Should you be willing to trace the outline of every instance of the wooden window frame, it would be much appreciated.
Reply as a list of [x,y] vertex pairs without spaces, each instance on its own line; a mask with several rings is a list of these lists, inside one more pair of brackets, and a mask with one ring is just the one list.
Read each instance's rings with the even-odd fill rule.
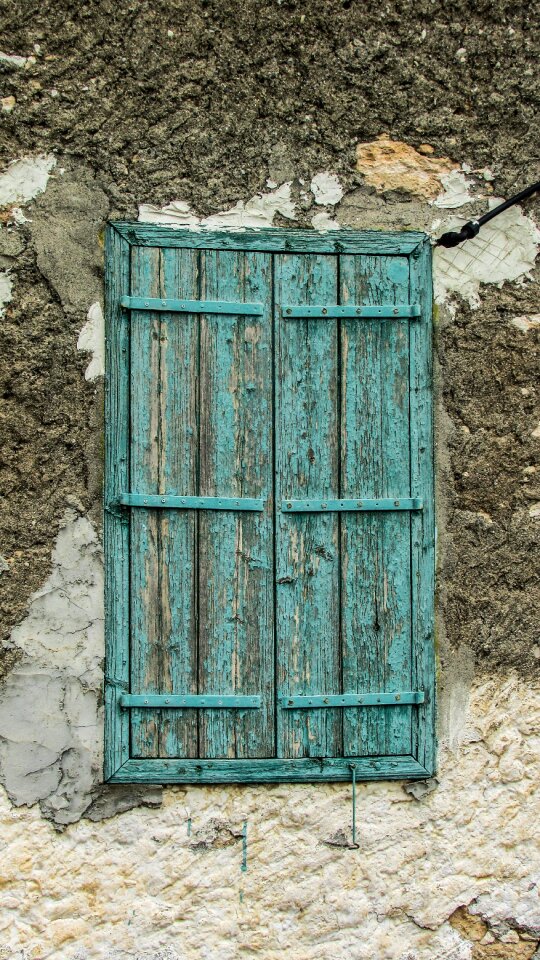
[[[355,764],[356,780],[394,780],[426,778],[434,774],[436,755],[435,707],[434,580],[434,486],[433,463],[431,243],[422,232],[339,231],[320,234],[312,230],[258,229],[227,231],[187,230],[139,223],[115,222],[106,227],[106,287],[105,518],[104,522],[106,627],[105,736],[104,780],[114,783],[199,783],[322,782],[351,780],[351,763]],[[128,488],[129,438],[129,318],[118,302],[130,289],[130,253],[132,246],[179,247],[270,252],[385,255],[410,257],[410,301],[421,304],[421,322],[410,324],[411,481],[416,492],[421,491],[425,508],[412,516],[412,613],[414,637],[413,688],[427,691],[425,701],[415,709],[411,754],[398,756],[282,759],[130,759],[129,711],[120,707],[120,696],[129,691],[129,523],[126,512],[113,506],[119,494]]]

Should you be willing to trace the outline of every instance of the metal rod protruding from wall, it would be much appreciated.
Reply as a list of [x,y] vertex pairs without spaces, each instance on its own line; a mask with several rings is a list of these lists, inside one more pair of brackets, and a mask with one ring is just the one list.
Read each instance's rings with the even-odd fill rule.
[[535,193],[540,191],[540,181],[538,181],[489,211],[478,219],[470,221],[464,224],[460,231],[450,231],[445,233],[436,241],[435,246],[442,246],[446,248],[451,248],[463,242],[476,236],[482,226],[507,209],[517,203],[530,197]]

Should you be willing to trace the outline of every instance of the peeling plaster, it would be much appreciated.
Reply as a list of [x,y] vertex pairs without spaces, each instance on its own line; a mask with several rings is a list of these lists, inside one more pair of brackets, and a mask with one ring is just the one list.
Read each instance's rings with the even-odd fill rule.
[[314,196],[315,203],[319,205],[335,205],[341,201],[344,193],[343,189],[337,176],[327,172],[323,172],[315,175],[311,181],[311,191]]
[[479,195],[472,195],[469,188],[473,185],[473,181],[468,179],[462,170],[454,170],[449,173],[440,175],[440,181],[443,191],[436,198],[433,202],[436,207],[448,209],[452,209],[460,207],[474,200],[479,199]]
[[146,204],[139,205],[139,222],[154,223],[179,227],[216,229],[229,228],[270,227],[278,213],[287,219],[294,219],[296,215],[295,206],[291,198],[291,182],[285,182],[269,193],[260,192],[246,202],[240,201],[232,208],[204,218],[200,218],[192,212],[189,204],[184,201],[173,201],[162,208]]
[[85,372],[85,380],[94,381],[99,377],[103,376],[105,371],[105,352],[104,319],[100,303],[96,302],[90,306],[87,316],[87,321],[80,332],[77,343],[77,349],[86,352],[91,352],[93,356]]
[[18,222],[24,222],[26,219],[20,208],[45,191],[51,172],[56,164],[56,157],[43,154],[33,158],[28,157],[12,162],[0,176],[0,208],[12,207],[13,218]]

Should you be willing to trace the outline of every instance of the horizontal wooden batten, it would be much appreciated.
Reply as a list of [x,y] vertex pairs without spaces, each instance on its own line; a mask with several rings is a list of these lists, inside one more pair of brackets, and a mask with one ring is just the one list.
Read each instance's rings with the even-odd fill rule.
[[171,694],[163,695],[149,694],[145,695],[123,694],[120,697],[120,706],[124,708],[132,708],[197,709],[255,709],[261,707],[261,696],[226,695],[175,695]]
[[257,498],[231,498],[203,497],[163,495],[130,494],[121,495],[116,503],[120,506],[146,508],[201,510],[257,511],[263,511],[265,507],[265,500]]
[[425,233],[414,231],[395,232],[361,231],[342,229],[337,231],[321,232],[314,230],[278,229],[274,228],[250,229],[237,229],[226,231],[217,231],[203,228],[194,230],[151,224],[117,221],[110,224],[130,245],[154,247],[213,249],[271,252],[322,253],[334,254],[349,253],[372,255],[410,255],[421,245],[430,241]]
[[305,512],[345,512],[350,511],[354,512],[371,511],[401,511],[421,510],[423,506],[422,498],[344,499],[326,499],[322,500],[310,498],[309,500],[282,500],[281,510],[286,513]]
[[356,780],[390,779],[395,780],[423,779],[432,775],[433,771],[425,767],[410,755],[328,758],[306,758],[287,760],[278,759],[232,760],[221,759],[211,760],[130,759],[116,771],[108,781],[122,783],[149,782],[161,784],[172,783],[234,783],[351,781],[353,764]]
[[122,296],[119,304],[125,309],[154,312],[158,311],[170,313],[177,312],[192,314],[256,315],[262,315],[264,311],[264,305],[260,303],[240,302],[174,299]]
[[419,304],[412,304],[396,305],[390,304],[377,306],[373,305],[359,305],[350,304],[346,305],[286,305],[281,308],[284,319],[318,318],[327,319],[339,318],[360,319],[380,318],[385,319],[415,319],[421,317],[421,309]]
[[407,691],[407,692],[360,694],[324,695],[280,697],[279,703],[283,709],[304,709],[364,707],[371,706],[398,706],[419,704],[424,702],[425,696],[423,691]]

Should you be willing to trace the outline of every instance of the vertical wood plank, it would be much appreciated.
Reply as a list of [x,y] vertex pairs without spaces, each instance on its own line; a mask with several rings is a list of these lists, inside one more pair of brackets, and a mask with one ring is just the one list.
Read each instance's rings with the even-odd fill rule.
[[413,627],[413,663],[412,682],[416,688],[425,690],[426,698],[415,714],[413,725],[413,753],[430,774],[434,772],[436,743],[435,708],[434,592],[435,586],[435,544],[433,410],[432,313],[431,247],[427,239],[411,257],[411,298],[420,303],[422,310],[421,320],[411,328],[411,365],[410,370],[411,402],[411,486],[424,498],[424,510],[412,516],[412,605]]
[[[135,693],[161,693],[161,644],[162,622],[159,545],[159,518],[156,509],[131,509],[131,594],[131,690]],[[161,318],[159,312],[131,311],[131,427],[130,462],[131,487],[134,492],[160,493],[159,472],[161,440],[159,391],[161,350],[160,339]],[[134,296],[158,297],[160,289],[160,248],[133,247],[131,262],[131,291]],[[133,710],[131,714],[131,735],[132,757],[159,757],[159,735],[161,711]]]
[[[410,517],[406,512],[343,515],[341,533],[342,577],[343,681],[345,693],[408,690],[411,676]],[[342,367],[342,495],[349,497],[397,497],[409,495],[409,320],[343,320],[341,337]],[[407,258],[345,256],[341,258],[341,302],[372,304],[408,302],[409,270]],[[410,753],[411,707],[386,708],[350,709],[344,711],[344,749],[346,755],[368,755]]]
[[201,693],[261,694],[261,710],[216,710],[200,712],[200,757],[271,757],[274,742],[273,623],[272,446],[271,256],[239,251],[206,251],[202,256],[202,298],[210,300],[255,301],[264,303],[263,316],[201,315],[200,336],[200,495],[262,497],[268,501],[264,513],[201,512],[199,523],[199,689]]
[[106,564],[105,577],[105,634],[106,656],[105,709],[105,754],[104,775],[107,780],[129,759],[129,713],[119,707],[119,694],[129,691],[129,520],[125,513],[111,506],[121,493],[128,490],[129,476],[129,323],[128,314],[119,307],[119,299],[129,293],[130,247],[112,226],[108,226],[106,234],[106,276],[105,280],[106,330],[106,373],[105,418],[106,442],[104,538]]
[[[278,696],[340,692],[339,589],[338,514],[291,514],[281,512],[281,499],[338,496],[338,342],[336,321],[324,319],[282,320],[281,304],[337,303],[337,260],[331,256],[275,255],[276,432],[276,658]],[[341,754],[341,717],[338,710],[285,710],[278,708],[278,732],[277,755],[282,758],[336,756]]]
[[[160,313],[160,381],[153,386],[159,405],[159,447],[158,480],[159,492],[177,495],[196,495],[198,487],[198,347],[199,320],[197,315]],[[195,511],[165,510],[158,512],[159,593],[161,632],[158,647],[160,693],[197,693],[197,516]],[[159,297],[198,299],[198,254],[197,250],[161,248],[159,268]],[[196,757],[198,753],[198,719],[196,710],[164,710],[160,712],[159,735],[159,757]]]

